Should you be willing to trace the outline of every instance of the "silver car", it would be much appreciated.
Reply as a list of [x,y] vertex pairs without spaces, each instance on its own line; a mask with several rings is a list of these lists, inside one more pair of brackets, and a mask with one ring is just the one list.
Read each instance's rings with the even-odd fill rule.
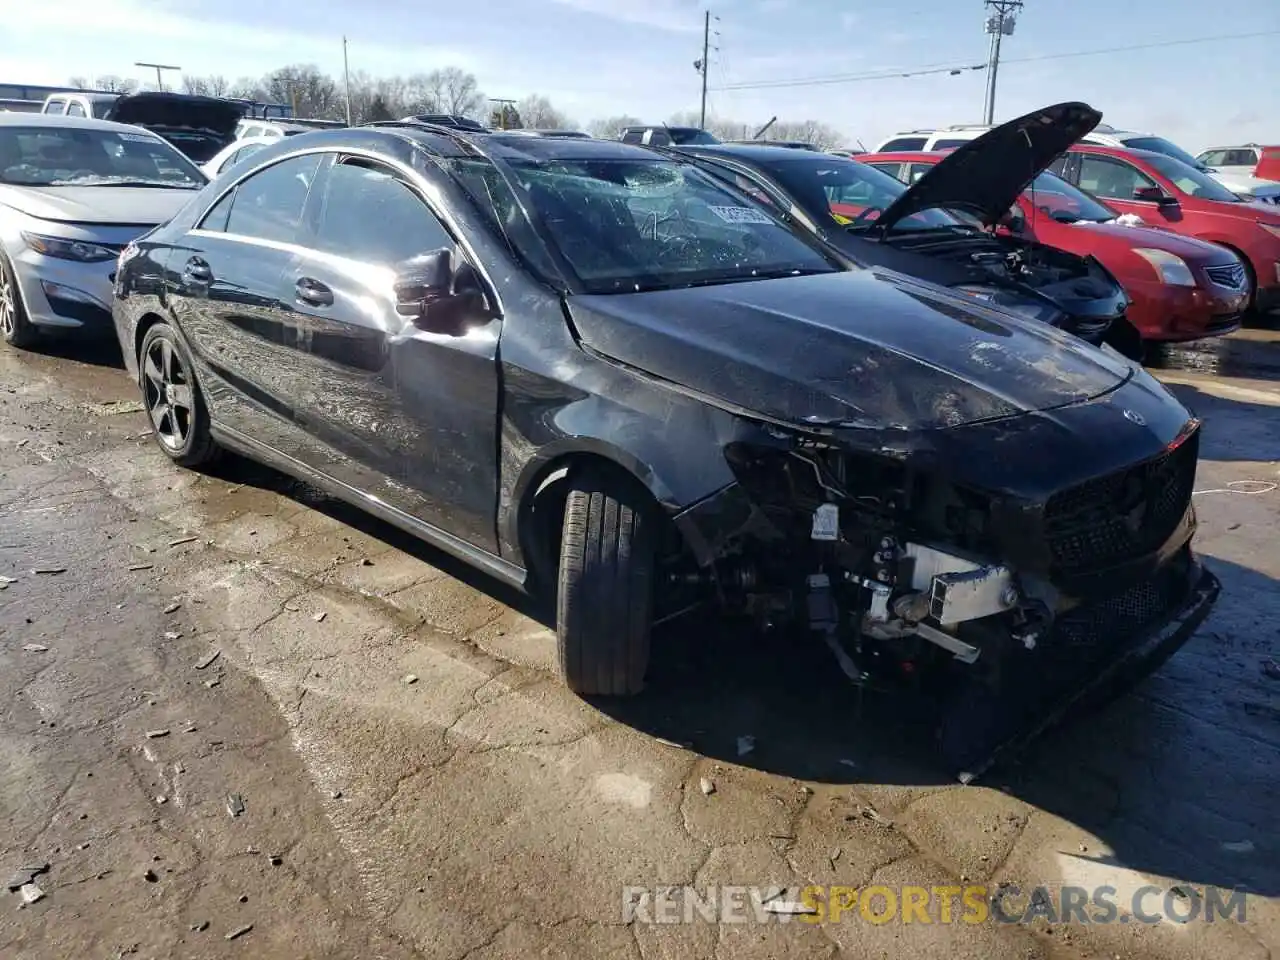
[[19,347],[34,344],[42,330],[60,328],[112,331],[111,300],[117,256],[129,243],[172,217],[208,180],[195,165],[159,136],[133,126],[86,118],[9,113],[0,115],[0,333],[6,343]]

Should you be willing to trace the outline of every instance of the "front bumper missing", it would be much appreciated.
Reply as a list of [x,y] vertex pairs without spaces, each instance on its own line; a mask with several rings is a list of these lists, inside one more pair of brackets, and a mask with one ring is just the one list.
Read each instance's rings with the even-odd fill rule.
[[1155,671],[1191,638],[1210,612],[1220,593],[1220,581],[1199,560],[1192,557],[1187,579],[1190,586],[1185,599],[1169,618],[1127,639],[1111,658],[1099,665],[1084,682],[1059,695],[1033,720],[995,744],[982,759],[965,764],[956,774],[961,783],[970,783],[1001,761],[1007,760],[1025,748],[1061,720],[1074,708],[1104,703]]

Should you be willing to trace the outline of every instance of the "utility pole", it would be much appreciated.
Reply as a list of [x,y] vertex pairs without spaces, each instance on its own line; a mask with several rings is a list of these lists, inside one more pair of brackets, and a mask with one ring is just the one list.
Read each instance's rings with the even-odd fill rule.
[[1013,35],[1016,24],[1016,18],[1023,5],[1022,0],[985,0],[985,7],[993,12],[988,15],[985,24],[985,32],[991,37],[987,73],[987,85],[983,124],[993,125],[997,78],[1002,37]]
[[177,71],[181,70],[181,66],[176,66],[145,62],[135,62],[135,66],[139,67],[156,69],[157,88],[160,92],[164,91],[162,79],[162,71]]
[[348,44],[347,39],[344,35],[342,39],[343,51],[344,75],[345,103],[345,107],[346,123],[349,128],[352,124],[352,106],[348,56]]
[[706,110],[709,57],[710,17],[710,11],[706,10],[704,14],[704,42],[702,58],[697,64],[701,77],[701,89],[700,128],[705,129],[706,125]]

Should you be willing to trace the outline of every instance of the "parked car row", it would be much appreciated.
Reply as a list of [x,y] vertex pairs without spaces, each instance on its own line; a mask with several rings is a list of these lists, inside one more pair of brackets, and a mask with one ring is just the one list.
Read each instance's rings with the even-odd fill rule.
[[[1114,277],[1099,264],[974,227],[995,220],[1095,113],[1081,104],[1050,108],[1059,125],[1020,154],[967,167],[959,150],[911,187],[856,161],[780,147],[644,146],[595,139],[486,132],[411,120],[277,138],[207,178],[164,139],[136,127],[70,117],[0,117],[4,271],[0,302],[6,341],[30,344],[36,325],[111,324],[164,454],[195,469],[230,449],[302,478],[555,605],[560,674],[581,695],[630,695],[644,688],[653,628],[698,606],[810,633],[853,683],[942,692],[942,751],[967,780],[1075,699],[1156,664],[1187,639],[1212,606],[1219,586],[1190,548],[1200,423],[1138,365],[1036,318],[1023,302],[1080,303],[1069,329],[1099,300],[1119,309]],[[757,176],[774,154],[798,164],[822,164],[790,186]],[[969,282],[942,286],[911,274],[939,270],[975,266]],[[820,210],[803,206],[813,180],[833,188]],[[1011,149],[1007,130],[973,149]],[[1001,164],[1018,165],[1018,177],[981,177]]]

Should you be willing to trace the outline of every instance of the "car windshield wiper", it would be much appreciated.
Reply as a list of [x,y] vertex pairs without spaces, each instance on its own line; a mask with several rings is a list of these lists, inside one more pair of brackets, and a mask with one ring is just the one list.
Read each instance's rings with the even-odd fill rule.
[[116,187],[131,187],[169,189],[192,190],[198,189],[203,185],[195,183],[131,178],[79,178],[81,179],[52,181],[49,186]]

